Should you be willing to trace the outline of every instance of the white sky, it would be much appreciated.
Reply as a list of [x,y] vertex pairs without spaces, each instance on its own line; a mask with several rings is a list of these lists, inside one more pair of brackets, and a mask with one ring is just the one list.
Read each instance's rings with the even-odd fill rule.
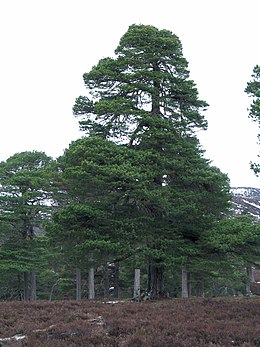
[[5,160],[14,153],[29,150],[45,151],[49,155],[55,157],[61,155],[70,142],[82,136],[78,129],[78,123],[72,114],[72,107],[77,96],[84,94],[83,73],[89,71],[101,58],[112,55],[120,39],[131,24],[149,24],[162,29],[167,29],[178,35],[183,45],[184,56],[188,60],[192,78],[197,85],[201,98],[211,104],[206,114],[209,125],[208,131],[200,135],[201,142],[206,152],[205,156],[229,176],[233,187],[240,186],[260,187],[260,179],[255,177],[249,166],[250,161],[256,161],[259,148],[257,141],[258,125],[249,120],[247,109],[250,102],[243,90],[251,77],[253,67],[260,62],[260,0],[133,0],[129,1],[105,0],[0,0],[0,115],[1,119],[0,144],[0,161]]

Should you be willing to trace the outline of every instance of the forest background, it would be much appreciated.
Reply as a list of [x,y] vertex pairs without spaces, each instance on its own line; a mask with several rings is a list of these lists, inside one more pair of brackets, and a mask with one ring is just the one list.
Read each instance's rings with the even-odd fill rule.
[[[179,38],[168,30],[160,30],[150,25],[131,25],[120,41],[115,51],[115,57],[101,59],[92,69],[83,76],[87,95],[77,97],[73,110],[86,136],[71,143],[62,156],[54,160],[42,152],[24,152],[13,155],[0,165],[1,203],[0,229],[1,245],[0,252],[1,300],[58,299],[87,297],[91,299],[95,297],[125,296],[137,299],[146,298],[205,296],[250,294],[250,282],[252,278],[252,266],[257,267],[260,223],[246,215],[237,217],[231,216],[229,178],[204,158],[197,134],[197,130],[206,130],[207,124],[204,114],[208,104],[200,98],[195,84],[189,77],[188,63],[182,53],[182,46]],[[249,115],[259,122],[259,67],[255,66],[251,80],[245,90],[253,99]],[[256,162],[252,167],[257,175],[260,168]]]

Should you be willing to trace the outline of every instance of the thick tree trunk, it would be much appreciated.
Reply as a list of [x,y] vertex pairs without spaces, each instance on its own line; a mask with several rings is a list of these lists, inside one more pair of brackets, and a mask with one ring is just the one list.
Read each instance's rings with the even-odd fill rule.
[[94,277],[94,267],[92,267],[89,269],[88,276],[88,298],[89,300],[93,300],[95,298],[95,294]]
[[35,301],[37,297],[36,296],[36,272],[37,271],[33,270],[31,272],[31,288],[30,299],[31,301]]
[[76,300],[81,300],[82,296],[82,292],[81,287],[82,289],[81,280],[81,269],[77,268],[76,271]]
[[190,281],[190,276],[189,272],[184,269],[182,269],[182,298],[186,298],[190,297],[190,286],[189,279]]
[[133,298],[136,300],[140,300],[140,269],[135,269],[134,282],[134,289]]
[[148,271],[148,277],[147,292],[151,299],[157,299],[163,297],[165,297],[164,284],[164,271],[163,267],[153,263],[149,260]]
[[30,272],[26,271],[24,273],[23,271],[23,276],[24,284],[23,282],[24,288],[24,300],[27,301],[29,300],[29,273]]

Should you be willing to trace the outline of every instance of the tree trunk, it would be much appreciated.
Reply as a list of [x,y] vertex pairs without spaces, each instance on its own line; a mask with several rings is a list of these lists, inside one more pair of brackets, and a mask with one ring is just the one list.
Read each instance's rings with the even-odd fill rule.
[[115,298],[119,298],[120,293],[119,288],[119,283],[120,271],[119,262],[117,262],[119,261],[115,262],[114,282],[114,294]]
[[94,279],[94,267],[92,267],[89,269],[88,276],[88,299],[93,300],[95,297]]
[[252,266],[250,266],[246,268],[246,273],[248,278],[248,282],[246,284],[246,293],[249,297],[250,296],[252,295],[251,288],[251,283],[255,282],[254,281],[253,271]]
[[189,279],[190,281],[190,276],[189,272],[184,269],[182,269],[182,298],[186,298],[190,297],[190,286]]
[[140,269],[135,269],[134,284],[134,293],[133,298],[136,300],[140,300]]
[[199,297],[203,297],[205,296],[204,289],[204,285],[203,281],[199,281],[196,286],[196,296]]
[[107,299],[109,296],[109,275],[108,268],[107,264],[103,266],[103,287],[104,299]]
[[81,280],[81,269],[77,268],[76,271],[76,300],[81,300],[82,296],[82,292],[81,287],[82,289]]
[[17,275],[18,281],[18,291],[19,301],[22,301],[23,300],[23,296],[22,291],[23,293],[22,289],[21,280],[21,275],[19,271]]
[[164,276],[164,271],[163,267],[158,265],[159,264],[153,264],[152,261],[149,261],[148,270],[148,282],[147,287],[148,295],[149,295],[151,299],[157,299],[161,297],[165,297],[163,278]]
[[33,270],[31,272],[31,288],[30,299],[31,301],[35,301],[36,299],[36,272],[37,271]]
[[29,300],[29,273],[30,272],[27,271],[23,272],[24,288],[24,300],[27,301]]

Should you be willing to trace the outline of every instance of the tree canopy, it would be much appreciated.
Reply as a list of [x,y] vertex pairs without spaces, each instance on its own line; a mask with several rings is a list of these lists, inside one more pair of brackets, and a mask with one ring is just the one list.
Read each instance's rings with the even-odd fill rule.
[[207,123],[201,112],[207,107],[207,103],[198,98],[198,92],[193,81],[189,79],[188,63],[182,54],[182,46],[178,37],[167,30],[159,30],[153,26],[137,25],[132,25],[121,39],[115,53],[115,58],[102,58],[97,65],[92,68],[90,72],[84,74],[84,82],[88,92],[86,96],[81,96],[77,99],[73,109],[74,113],[81,117],[80,124],[82,129],[90,131],[97,130],[101,132],[107,137],[111,137],[121,142],[127,139],[131,143],[140,141],[144,134],[148,134],[153,127],[169,128],[176,133],[190,135],[197,129],[206,129]]
[[[68,279],[68,272],[77,269],[77,288],[80,284],[81,269],[93,270],[88,278],[93,278],[94,268],[103,270],[102,281],[107,283],[108,269],[110,265],[118,270],[122,263],[124,275],[123,281],[127,281],[134,269],[138,266],[143,274],[143,284],[152,299],[168,294],[165,284],[171,277],[171,285],[186,281],[191,273],[195,286],[221,274],[224,267],[227,273],[241,273],[240,268],[254,262],[257,257],[256,241],[259,235],[259,225],[247,217],[235,219],[228,214],[230,205],[229,179],[205,157],[197,136],[197,131],[206,129],[208,124],[203,114],[209,104],[200,99],[195,83],[189,77],[188,62],[183,56],[181,43],[178,37],[167,30],[161,30],[149,25],[131,25],[121,39],[113,57],[104,58],[83,75],[87,95],[77,97],[73,110],[86,136],[73,142],[55,162],[42,152],[25,152],[16,154],[0,164],[0,268],[26,272],[42,267],[42,259],[47,258],[46,239],[51,253],[47,279],[60,279],[63,275]],[[254,120],[259,121],[258,108],[259,68],[255,67],[253,78],[246,90],[254,99],[250,113]],[[35,230],[47,219],[46,238],[35,238]],[[51,298],[56,283],[49,292]],[[55,211],[50,208],[54,202]]]
[[[249,116],[253,121],[257,122],[259,127],[260,127],[260,66],[256,65],[253,70],[252,79],[251,81],[247,83],[247,87],[245,88],[245,92],[253,99],[249,109]],[[260,165],[256,163],[251,163],[251,167],[257,175],[260,171]],[[258,139],[260,142],[260,134],[258,134]]]
[[[0,163],[0,230],[4,232],[0,232],[0,258],[1,260],[0,269],[9,270],[14,269],[25,274],[29,271],[39,269],[45,263],[44,256],[46,255],[44,238],[35,237],[43,234],[43,224],[46,219],[49,219],[51,214],[50,207],[53,197],[47,169],[51,165],[52,159],[42,152],[33,151],[29,152],[16,153],[5,161]],[[28,288],[26,288],[26,299],[28,299]]]
[[[85,152],[80,152],[85,159],[79,164],[86,167],[79,172],[88,172],[88,176],[101,178],[101,185],[107,193],[105,199],[114,197],[113,206],[122,209],[121,204],[125,204],[124,215],[136,220],[138,215],[142,232],[138,240],[149,260],[151,272],[150,276],[155,282],[148,285],[155,296],[159,295],[161,283],[158,284],[159,271],[172,260],[187,258],[195,252],[202,234],[209,230],[214,218],[220,218],[221,214],[227,207],[229,197],[228,193],[229,187],[227,177],[211,166],[203,156],[196,134],[196,130],[207,129],[207,123],[202,112],[208,107],[206,102],[199,99],[195,83],[189,79],[188,64],[182,53],[182,46],[178,37],[167,30],[161,30],[149,25],[132,25],[121,39],[115,51],[115,58],[103,58],[88,72],[83,75],[85,85],[87,90],[86,95],[77,98],[73,110],[75,115],[80,117],[80,127],[91,137],[85,142]],[[107,150],[112,148],[112,153]]]

